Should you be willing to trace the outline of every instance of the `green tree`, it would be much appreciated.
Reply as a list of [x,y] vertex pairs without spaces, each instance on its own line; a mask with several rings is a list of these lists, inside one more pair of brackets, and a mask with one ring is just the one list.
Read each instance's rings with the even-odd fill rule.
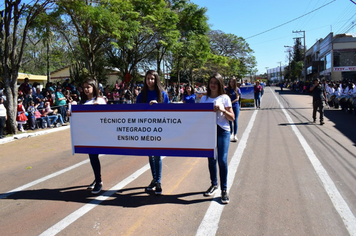
[[295,43],[293,47],[293,51],[292,55],[293,55],[292,59],[290,62],[290,63],[286,69],[289,72],[285,73],[287,72],[284,73],[288,75],[292,82],[293,81],[300,78],[302,73],[304,63],[303,58],[304,58],[303,51],[300,39],[298,38],[296,38]]
[[197,5],[188,1],[180,0],[182,1],[172,1],[172,9],[179,15],[179,21],[177,28],[180,32],[180,37],[177,44],[175,44],[169,61],[173,72],[172,73],[177,75],[176,77],[179,84],[180,82],[181,75],[184,75],[189,82],[194,83],[194,78],[199,80],[201,79],[200,74],[194,74],[193,72],[202,67],[208,59],[210,52],[209,43],[209,39],[207,35],[209,28],[207,21],[208,19],[206,15],[207,8],[201,8]]
[[[21,4],[21,0],[5,0],[5,9],[0,12],[1,19],[0,24],[0,44],[1,76],[3,80],[5,89],[7,113],[8,117],[7,124],[8,133],[17,133],[16,121],[17,111],[17,101],[18,95],[17,80],[19,71],[21,67],[29,30],[35,19],[40,14],[45,11],[48,7],[52,6],[53,1],[47,0],[39,1],[41,0],[32,1],[31,4]],[[20,21],[24,24],[21,28],[19,27]]]
[[214,30],[209,32],[211,52],[216,55],[219,55],[227,57],[230,59],[231,70],[225,76],[234,76],[242,78],[248,74],[254,69],[256,65],[256,61],[253,55],[253,50],[249,46],[247,42],[241,37],[239,37],[233,34],[227,34],[219,30]]
[[177,15],[167,6],[165,0],[134,0],[132,2],[133,6],[131,14],[129,15],[131,26],[127,32],[119,38],[112,37],[112,41],[108,46],[107,53],[112,66],[119,68],[123,77],[127,74],[133,75],[134,72],[139,70],[144,71],[150,68],[155,67],[157,71],[161,74],[161,62],[168,52],[177,41],[179,33],[176,29],[176,25],[178,21]]
[[[61,32],[66,33],[71,33],[70,36],[76,39],[80,48],[80,53],[77,54],[77,61],[83,61],[90,77],[95,78],[101,81],[105,79],[105,56],[104,45],[110,36],[114,35],[119,38],[123,34],[129,30],[128,24],[123,13],[130,12],[131,6],[130,2],[116,0],[106,1],[102,0],[96,1],[70,1],[63,0],[58,1],[59,11],[63,11],[65,13],[62,17]],[[75,45],[71,45],[73,49],[76,50]]]

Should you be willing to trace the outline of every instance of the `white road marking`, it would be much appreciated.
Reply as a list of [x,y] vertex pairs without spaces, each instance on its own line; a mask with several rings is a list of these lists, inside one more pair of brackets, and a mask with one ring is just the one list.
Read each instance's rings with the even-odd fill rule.
[[[211,235],[212,236],[216,234],[221,215],[225,205],[220,203],[218,200],[211,201],[211,203],[206,213],[204,218],[199,227],[196,234],[198,236],[207,236]],[[257,115],[258,110],[255,110],[251,118],[245,131],[244,132],[236,150],[230,162],[228,169],[228,176],[227,180],[228,186],[227,185],[228,192],[231,187],[233,183],[235,176],[245,148],[246,148],[248,138],[253,126],[255,120]],[[214,195],[215,199],[220,193],[220,191],[216,191]]]
[[[86,204],[66,217],[39,235],[42,236],[52,236],[57,234],[60,232],[72,223],[78,219],[104,201],[121,189],[136,179],[145,172],[150,169],[149,163],[145,165],[145,166],[135,172],[119,183],[90,202]],[[162,156],[162,159],[166,158]]]
[[312,149],[307,142],[300,132],[298,128],[295,126],[293,121],[277,97],[274,92],[272,92],[279,104],[288,121],[291,125],[291,127],[296,135],[298,139],[306,153],[316,172],[323,184],[324,188],[329,196],[335,208],[339,214],[345,225],[350,235],[356,236],[356,219],[345,200],[344,200],[334,183],[321,163],[314,153]]
[[71,170],[89,162],[89,159],[88,159],[74,165],[61,170],[52,174],[48,175],[44,177],[29,183],[19,187],[8,192],[0,195],[0,199],[6,198],[7,197],[15,193],[31,187],[35,185],[40,183],[57,176]]

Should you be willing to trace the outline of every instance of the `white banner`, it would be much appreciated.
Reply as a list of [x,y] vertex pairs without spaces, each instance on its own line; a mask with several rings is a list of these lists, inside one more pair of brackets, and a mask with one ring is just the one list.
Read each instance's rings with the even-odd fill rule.
[[123,155],[143,155],[190,156],[213,157],[216,145],[216,114],[213,110],[213,104],[156,104],[152,105],[144,104],[123,104],[119,105],[82,105],[72,106],[71,126],[72,148],[74,153],[118,154]]

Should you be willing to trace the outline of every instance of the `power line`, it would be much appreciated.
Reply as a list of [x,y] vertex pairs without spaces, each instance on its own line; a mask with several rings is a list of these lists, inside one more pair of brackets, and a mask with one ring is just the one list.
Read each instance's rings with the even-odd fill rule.
[[320,7],[313,10],[294,19],[277,26],[270,29],[257,34],[251,36],[246,38],[247,39],[252,38],[265,33],[273,30],[280,27],[290,23],[305,16],[310,14],[330,4],[333,2],[337,1],[335,0],[333,0],[321,6]]

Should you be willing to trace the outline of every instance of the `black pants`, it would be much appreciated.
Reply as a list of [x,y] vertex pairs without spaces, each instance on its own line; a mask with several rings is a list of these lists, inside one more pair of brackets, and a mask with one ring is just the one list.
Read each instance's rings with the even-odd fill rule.
[[36,127],[36,120],[35,116],[28,116],[29,124],[31,130],[34,130]]
[[317,110],[319,111],[320,115],[320,122],[323,121],[324,113],[324,108],[323,101],[321,100],[317,100],[313,101],[313,120],[316,120],[316,114]]
[[94,174],[96,183],[100,183],[102,181],[101,178],[101,167],[100,163],[99,156],[98,154],[89,154],[89,157],[90,161]]
[[6,121],[6,117],[5,116],[1,116],[0,119],[0,139],[2,137],[4,128],[5,126]]

